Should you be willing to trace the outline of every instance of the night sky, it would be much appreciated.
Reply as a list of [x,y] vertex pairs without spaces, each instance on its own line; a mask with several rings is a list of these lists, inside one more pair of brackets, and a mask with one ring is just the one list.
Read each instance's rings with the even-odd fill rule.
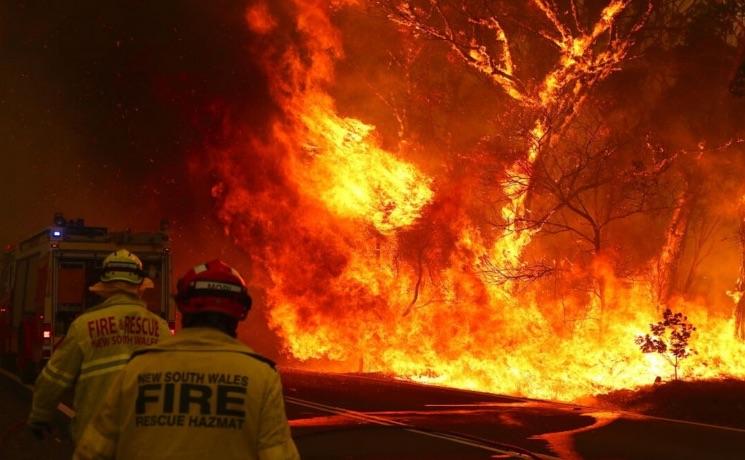
[[3,162],[0,179],[0,208],[2,215],[0,243],[10,243],[49,224],[56,210],[70,217],[84,217],[88,224],[139,230],[156,229],[161,218],[170,218],[174,232],[176,265],[190,264],[209,250],[224,254],[234,250],[216,220],[209,190],[213,182],[204,157],[209,150],[228,143],[236,128],[263,130],[271,104],[263,76],[251,56],[252,38],[244,20],[245,1],[146,1],[124,2],[83,0],[72,2],[3,2],[0,6],[0,148]]
[[[218,256],[247,273],[246,257],[223,232],[210,191],[216,180],[209,169],[208,152],[232,144],[236,136],[264,132],[272,109],[265,79],[252,56],[252,38],[243,18],[247,1],[121,1],[77,0],[73,2],[0,2],[0,205],[0,244],[12,244],[51,224],[54,212],[62,212],[69,218],[85,217],[87,225],[106,226],[113,230],[149,231],[158,229],[162,218],[171,220],[174,280],[190,266]],[[276,359],[278,352],[273,334],[267,329],[261,291],[254,288],[255,308],[240,332],[257,351]]]

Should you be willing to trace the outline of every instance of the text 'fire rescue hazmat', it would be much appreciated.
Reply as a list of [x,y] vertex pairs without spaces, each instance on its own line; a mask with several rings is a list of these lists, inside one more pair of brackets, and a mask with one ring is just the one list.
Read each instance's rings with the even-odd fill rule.
[[105,298],[104,302],[86,311],[73,321],[64,339],[42,371],[35,383],[32,407],[28,422],[33,433],[42,438],[50,432],[54,412],[65,390],[75,385],[74,407],[76,412],[71,425],[73,441],[78,441],[85,427],[95,414],[117,374],[128,362],[133,351],[144,346],[155,344],[170,334],[167,322],[147,309],[146,303],[141,300],[144,290],[152,287],[154,282],[144,275],[142,261],[126,249],[120,249],[108,256],[103,263],[103,272],[99,282],[90,287],[91,291]]
[[87,427],[73,457],[80,460],[105,459],[132,459],[139,458],[192,460],[210,458],[230,459],[289,460],[300,459],[286,420],[281,383],[273,362],[255,353],[235,338],[238,322],[245,318],[252,304],[244,281],[238,272],[221,261],[215,260],[192,268],[178,281],[176,303],[182,314],[182,329],[173,337],[135,352],[115,381],[97,416]]

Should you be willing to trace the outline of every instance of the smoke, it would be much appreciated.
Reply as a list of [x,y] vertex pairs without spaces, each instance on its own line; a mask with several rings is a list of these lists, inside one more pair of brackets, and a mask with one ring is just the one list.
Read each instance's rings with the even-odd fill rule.
[[[231,123],[239,121],[242,130],[264,131],[273,108],[264,77],[248,52],[252,38],[243,20],[244,1],[195,2],[139,2],[129,4],[83,1],[67,5],[46,5],[9,2],[3,4],[0,49],[4,64],[0,79],[0,129],[3,161],[2,204],[4,224],[0,239],[10,242],[48,223],[56,210],[73,217],[80,216],[94,224],[139,229],[156,228],[161,217],[172,220],[178,248],[187,250],[207,233],[211,243],[223,248],[209,192],[212,183],[205,166],[206,149],[231,143]],[[176,252],[180,263],[189,264],[201,251]]]

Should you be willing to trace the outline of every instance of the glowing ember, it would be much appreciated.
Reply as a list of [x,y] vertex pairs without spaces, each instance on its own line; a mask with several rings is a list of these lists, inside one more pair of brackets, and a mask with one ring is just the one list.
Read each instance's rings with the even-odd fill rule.
[[245,19],[250,29],[254,32],[260,34],[265,34],[269,33],[278,25],[270,13],[267,4],[263,2],[258,2],[251,5],[246,9]]

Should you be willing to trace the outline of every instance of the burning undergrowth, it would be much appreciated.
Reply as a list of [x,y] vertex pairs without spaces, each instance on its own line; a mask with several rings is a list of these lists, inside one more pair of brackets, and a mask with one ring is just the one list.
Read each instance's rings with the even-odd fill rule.
[[[427,382],[538,397],[569,399],[612,389],[636,387],[672,373],[664,358],[642,354],[633,340],[668,307],[685,312],[698,329],[690,344],[698,351],[681,370],[687,378],[745,375],[745,347],[735,336],[734,304],[724,295],[740,264],[737,256],[713,258],[738,247],[737,242],[715,243],[735,230],[738,206],[715,204],[723,194],[740,194],[737,128],[723,126],[703,140],[697,131],[647,124],[654,116],[669,121],[658,101],[677,88],[673,82],[643,89],[624,87],[622,75],[648,84],[636,53],[665,47],[649,45],[644,26],[659,19],[645,2],[614,0],[594,8],[569,2],[565,11],[551,2],[536,0],[523,12],[502,4],[480,11],[483,2],[252,1],[245,13],[246,24],[256,37],[255,51],[272,85],[272,95],[280,111],[267,134],[242,139],[230,148],[212,152],[212,168],[220,178],[212,189],[227,231],[252,258],[253,281],[266,291],[269,321],[292,359],[328,368],[386,372]],[[704,178],[719,173],[719,187]]]

